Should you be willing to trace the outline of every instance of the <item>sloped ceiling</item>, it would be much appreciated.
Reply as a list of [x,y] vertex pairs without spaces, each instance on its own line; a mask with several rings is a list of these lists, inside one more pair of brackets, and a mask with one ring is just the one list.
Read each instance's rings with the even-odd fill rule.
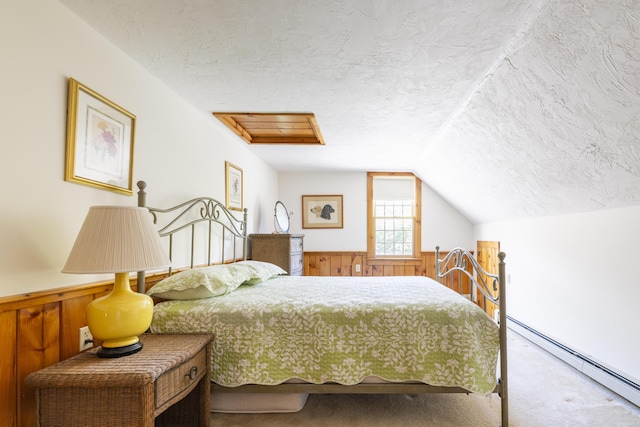
[[253,146],[249,148],[279,171],[412,171],[475,223],[640,205],[640,3],[636,0],[405,0],[341,1],[285,0],[222,1],[218,0],[59,0],[204,113],[219,111],[256,112],[314,112],[326,143],[322,146]]

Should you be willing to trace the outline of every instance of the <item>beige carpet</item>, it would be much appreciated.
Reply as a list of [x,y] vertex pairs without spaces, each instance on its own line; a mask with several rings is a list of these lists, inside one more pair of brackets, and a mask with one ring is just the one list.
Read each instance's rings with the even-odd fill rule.
[[[511,427],[537,427],[590,426],[623,427],[640,426],[640,408],[619,397],[514,332],[509,331],[510,423]],[[288,414],[211,414],[212,427],[252,426],[259,427],[337,427],[342,426],[365,427],[396,427],[419,426],[458,427],[462,426],[479,427],[500,425],[500,399],[496,396],[489,397],[476,395],[433,394],[429,395],[310,395],[305,406],[300,412]]]

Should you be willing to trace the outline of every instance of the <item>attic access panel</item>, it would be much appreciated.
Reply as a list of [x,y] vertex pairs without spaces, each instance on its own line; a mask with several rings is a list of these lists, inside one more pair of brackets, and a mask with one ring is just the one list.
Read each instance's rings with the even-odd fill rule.
[[235,133],[245,140],[248,144],[286,144],[309,145],[324,145],[324,141],[313,113],[217,113],[212,113]]

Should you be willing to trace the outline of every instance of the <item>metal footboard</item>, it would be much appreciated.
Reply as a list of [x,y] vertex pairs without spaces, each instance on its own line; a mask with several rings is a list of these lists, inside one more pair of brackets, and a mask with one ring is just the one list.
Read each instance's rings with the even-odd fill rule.
[[492,274],[487,272],[470,252],[462,248],[455,248],[449,252],[440,260],[440,248],[436,246],[436,278],[440,283],[453,289],[456,283],[460,294],[464,290],[463,282],[468,281],[470,289],[470,299],[479,305],[487,312],[489,306],[487,302],[497,305],[498,309],[497,321],[499,326],[500,342],[500,376],[497,390],[501,400],[501,423],[503,427],[508,427],[508,392],[507,351],[506,300],[505,252],[499,252],[498,274]]

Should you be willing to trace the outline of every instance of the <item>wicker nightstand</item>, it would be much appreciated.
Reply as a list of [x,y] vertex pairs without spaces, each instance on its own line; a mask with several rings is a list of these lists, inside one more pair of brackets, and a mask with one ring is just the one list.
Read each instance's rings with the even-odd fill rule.
[[140,352],[133,355],[115,359],[97,358],[95,349],[78,355],[29,375],[25,382],[36,389],[39,426],[141,426],[168,425],[209,426],[210,350],[211,335],[144,335],[140,337],[144,347]]

